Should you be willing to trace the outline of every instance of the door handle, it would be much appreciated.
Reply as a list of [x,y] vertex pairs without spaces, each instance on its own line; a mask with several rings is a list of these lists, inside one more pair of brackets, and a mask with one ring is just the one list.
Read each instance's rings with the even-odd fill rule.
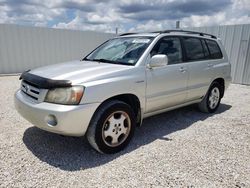
[[183,73],[185,73],[187,69],[184,67],[180,67],[179,71]]

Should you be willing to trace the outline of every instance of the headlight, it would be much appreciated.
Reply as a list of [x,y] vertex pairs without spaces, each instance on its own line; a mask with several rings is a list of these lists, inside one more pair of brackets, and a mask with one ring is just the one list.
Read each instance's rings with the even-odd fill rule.
[[84,87],[82,86],[71,86],[73,87],[61,88],[57,88],[49,90],[46,96],[45,101],[46,102],[61,104],[74,105],[79,104],[84,92]]

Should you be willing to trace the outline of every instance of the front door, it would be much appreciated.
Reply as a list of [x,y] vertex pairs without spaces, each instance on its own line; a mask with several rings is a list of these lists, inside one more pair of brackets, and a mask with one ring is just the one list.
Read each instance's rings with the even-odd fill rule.
[[153,55],[160,54],[164,54],[168,56],[168,65],[161,67],[153,68],[151,69],[147,68],[146,73],[147,80],[146,95],[146,113],[152,112],[177,105],[182,103],[186,100],[187,92],[187,87],[188,73],[187,66],[183,63],[182,59],[182,52],[180,40],[178,37],[165,37],[160,39],[153,49],[150,54],[150,59]]

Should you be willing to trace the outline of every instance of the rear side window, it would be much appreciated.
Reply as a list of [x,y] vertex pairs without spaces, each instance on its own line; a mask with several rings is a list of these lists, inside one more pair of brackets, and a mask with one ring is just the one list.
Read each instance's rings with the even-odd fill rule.
[[201,40],[202,42],[202,47],[203,45],[205,59],[209,59],[210,57],[209,51],[206,43],[205,40]]
[[214,59],[218,59],[222,58],[222,54],[220,49],[217,43],[217,42],[210,40],[206,40],[207,45],[210,53],[211,58]]
[[184,39],[184,45],[186,50],[186,54],[187,60],[192,61],[200,60],[205,59],[203,48],[202,44],[200,39],[196,38],[192,38],[186,37]]

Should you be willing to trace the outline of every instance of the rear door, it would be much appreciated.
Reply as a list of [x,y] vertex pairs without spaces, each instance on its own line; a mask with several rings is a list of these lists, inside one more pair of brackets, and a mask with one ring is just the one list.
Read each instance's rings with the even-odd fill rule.
[[150,54],[151,57],[157,54],[164,54],[168,56],[169,64],[163,67],[152,68],[152,69],[147,68],[146,73],[147,80],[146,97],[146,113],[152,112],[173,106],[183,103],[186,99],[187,91],[187,84],[188,74],[186,65],[183,61],[181,42],[179,37],[172,37],[168,36],[170,37],[165,37],[159,40],[156,44],[152,50]]
[[213,76],[211,69],[212,69],[212,65],[209,58],[209,52],[205,42],[202,38],[194,37],[182,37],[182,41],[184,45],[185,53],[185,60],[188,67],[189,72],[188,79],[188,89],[187,96],[186,100],[189,101],[195,100],[201,98],[206,92],[211,82],[211,80]]

